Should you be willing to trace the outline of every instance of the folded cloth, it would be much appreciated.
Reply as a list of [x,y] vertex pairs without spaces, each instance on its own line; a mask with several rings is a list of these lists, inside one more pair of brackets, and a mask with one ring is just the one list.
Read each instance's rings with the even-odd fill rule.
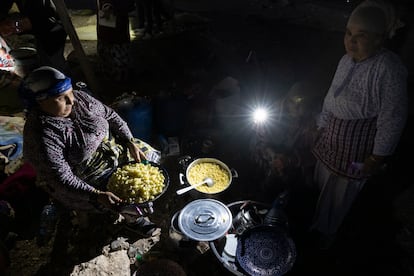
[[23,158],[23,131],[25,120],[23,117],[17,116],[0,116],[0,157],[5,164],[4,171],[5,175],[10,175],[17,171],[24,163]]
[[13,160],[21,156],[23,148],[23,141],[21,136],[17,135],[11,139],[3,140],[1,135],[0,137],[0,155],[5,156],[8,160]]
[[10,56],[9,51],[10,53],[10,48],[4,39],[0,36],[0,68],[3,70],[14,69],[14,63],[13,58]]
[[33,188],[35,188],[36,173],[32,166],[28,163],[24,163],[15,173],[7,177],[4,181],[0,183],[0,198],[9,199],[14,199],[23,197],[26,194],[31,192]]

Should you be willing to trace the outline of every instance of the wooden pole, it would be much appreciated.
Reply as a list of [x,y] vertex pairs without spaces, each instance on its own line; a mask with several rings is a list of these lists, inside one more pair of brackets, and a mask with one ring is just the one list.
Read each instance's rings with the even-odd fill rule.
[[86,82],[93,94],[100,95],[101,87],[95,76],[94,71],[85,53],[76,31],[73,25],[70,17],[67,10],[64,0],[52,0],[56,6],[56,10],[64,26],[65,30],[69,36],[71,43],[73,46],[76,55],[79,61],[81,68],[86,79]]

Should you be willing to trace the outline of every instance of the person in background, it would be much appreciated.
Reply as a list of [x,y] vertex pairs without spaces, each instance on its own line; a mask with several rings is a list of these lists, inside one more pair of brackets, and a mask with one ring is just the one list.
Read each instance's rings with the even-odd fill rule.
[[[162,23],[161,15],[162,9],[162,4],[161,0],[144,0],[145,2],[145,9],[147,22],[145,32],[147,34],[151,37],[152,36],[156,33],[160,32],[162,27],[161,25]],[[154,27],[155,24],[155,29]]]
[[97,19],[97,52],[100,59],[100,71],[109,77],[110,77],[119,82],[129,80],[133,71],[131,60],[131,55],[130,42],[131,42],[129,26],[129,12],[134,8],[134,2],[130,1],[98,0]]
[[320,237],[320,247],[329,248],[333,243],[336,235],[344,219],[364,185],[371,176],[379,172],[387,158],[392,156],[398,144],[406,123],[408,102],[406,89],[407,81],[407,70],[398,56],[389,50],[383,47],[385,42],[395,30],[395,22],[377,5],[381,2],[371,0],[362,3],[354,9],[347,22],[344,43],[346,53],[340,60],[329,89],[324,99],[322,110],[318,118],[317,123],[320,135],[313,148],[313,152],[317,160],[314,173],[314,180],[320,193],[317,202],[313,222],[311,227]]
[[136,11],[137,21],[138,24],[136,29],[134,30],[137,36],[138,35],[142,34],[145,32],[146,18],[146,4],[145,0],[135,0],[135,7]]
[[293,84],[285,95],[273,104],[269,110],[270,115],[267,122],[263,122],[256,125],[252,143],[252,161],[261,169],[260,176],[264,174],[264,179],[254,189],[258,191],[260,196],[259,201],[264,202],[271,202],[284,191],[289,194],[285,210],[289,218],[290,231],[299,233],[306,232],[312,217],[314,204],[313,173],[316,160],[311,151],[315,141],[315,119],[320,110],[323,96],[319,85],[313,80],[300,80]]
[[[117,211],[118,204],[122,202],[121,198],[106,189],[108,178],[120,164],[134,160],[138,162],[145,159],[155,162],[159,162],[159,152],[155,150],[149,145],[133,137],[127,124],[115,111],[85,92],[73,90],[70,78],[52,67],[43,66],[32,71],[25,79],[22,85],[21,94],[27,109],[26,121],[23,134],[23,159],[34,167],[37,175],[37,185],[47,192],[53,201],[70,210],[98,213]],[[155,225],[145,220],[139,220],[139,226],[147,227],[146,232],[155,230]]]
[[[45,65],[52,66],[66,73],[69,73],[69,67],[64,56],[64,52],[67,34],[57,12],[53,1],[49,0],[33,0],[29,1],[15,0],[2,0],[0,3],[0,35],[5,39],[12,35],[29,34],[33,34],[35,38],[36,49],[40,60],[40,65]],[[15,3],[19,12],[17,13],[9,13]]]
[[170,11],[171,7],[166,3],[162,0],[135,0],[135,4],[138,21],[138,27],[135,31],[135,35],[139,36],[143,39],[148,39],[152,38],[157,35],[162,34],[163,30],[163,26],[164,22],[171,20],[173,17],[172,11]]

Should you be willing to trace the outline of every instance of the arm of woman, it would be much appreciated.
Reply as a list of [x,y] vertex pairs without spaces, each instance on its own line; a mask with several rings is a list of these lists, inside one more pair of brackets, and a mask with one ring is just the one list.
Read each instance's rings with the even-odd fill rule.
[[121,118],[117,112],[97,99],[90,95],[86,93],[81,91],[77,91],[77,95],[83,99],[84,101],[88,103],[90,111],[94,113],[98,116],[100,116],[106,119],[109,125],[110,132],[118,138],[126,145],[133,137],[132,133],[129,127],[125,121]]
[[[39,129],[29,116],[29,118],[24,127],[24,153],[25,159],[35,166],[39,182],[54,183],[65,186],[70,190],[79,191],[79,200],[97,197],[96,198],[98,201],[106,205],[117,203],[122,201],[119,197],[108,191],[104,192],[98,190],[81,179],[74,174],[68,162],[65,158],[64,150],[65,148],[64,141],[56,132],[43,130],[44,135],[39,135]],[[39,141],[39,137],[43,137]]]
[[389,156],[393,154],[398,144],[406,123],[408,108],[408,100],[406,88],[407,84],[407,72],[402,63],[392,58],[388,63],[381,67],[386,69],[381,73],[378,79],[378,88],[380,100],[380,106],[377,121],[377,130],[374,143],[373,155],[380,156]]
[[117,196],[111,192],[109,191],[97,191],[97,201],[101,204],[105,206],[109,207],[112,205],[119,203],[120,203],[124,200],[122,200]]
[[120,116],[117,112],[108,106],[104,104],[95,98],[83,92],[79,92],[81,96],[85,98],[99,115],[103,117],[108,121],[110,132],[118,138],[120,142],[124,144],[128,149],[131,155],[136,162],[141,162],[142,159],[146,159],[145,155],[135,143],[133,142],[134,140],[131,130],[127,124]]
[[145,155],[141,150],[136,143],[133,142],[133,138],[129,143],[128,141],[128,149],[131,155],[134,159],[135,161],[139,163],[142,160],[146,160],[146,156]]
[[398,144],[406,123],[408,108],[408,101],[406,88],[407,76],[407,72],[403,65],[396,59],[385,59],[388,63],[380,68],[386,68],[379,75],[377,86],[377,90],[380,98],[380,106],[377,119],[377,130],[374,142],[374,146],[372,154],[367,157],[364,162],[363,171],[366,175],[371,175],[376,173],[382,168],[387,157],[393,154]]
[[45,164],[49,170],[49,174],[53,176],[62,184],[77,190],[86,192],[92,199],[97,194],[97,201],[104,205],[109,206],[118,203],[122,202],[122,199],[117,196],[109,191],[101,191],[97,189],[91,185],[87,183],[74,174],[69,164],[64,156],[64,146],[61,141],[56,139],[52,139],[46,136],[44,140],[46,148],[46,158],[47,162]]

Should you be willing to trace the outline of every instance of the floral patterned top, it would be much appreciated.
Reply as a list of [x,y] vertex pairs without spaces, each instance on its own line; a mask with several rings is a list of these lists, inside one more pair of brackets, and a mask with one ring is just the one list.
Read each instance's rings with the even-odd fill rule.
[[397,55],[386,49],[382,49],[379,53],[361,62],[355,62],[349,55],[344,55],[339,63],[329,90],[324,100],[322,112],[319,117],[318,124],[319,127],[326,127],[331,116],[343,120],[359,120],[364,119],[377,118],[376,127],[376,134],[374,140],[373,154],[384,156],[392,155],[398,143],[407,119],[408,110],[407,79],[407,70]]
[[80,178],[75,172],[78,165],[83,163],[90,158],[110,133],[122,144],[133,138],[132,134],[127,124],[115,111],[87,93],[80,91],[74,91],[75,101],[71,115],[67,117],[53,117],[45,114],[34,108],[28,112],[23,135],[23,154],[26,161],[32,164],[37,173],[37,183],[59,201],[71,208],[82,209],[87,209],[89,198],[94,189],[94,187]]

